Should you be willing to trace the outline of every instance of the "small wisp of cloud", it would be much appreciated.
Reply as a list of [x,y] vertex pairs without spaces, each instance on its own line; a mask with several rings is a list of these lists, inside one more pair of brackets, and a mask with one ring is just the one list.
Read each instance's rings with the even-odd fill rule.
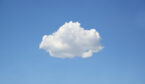
[[55,32],[49,35],[44,35],[41,42],[39,46],[39,48],[44,50],[48,52],[51,55],[49,56],[60,58],[71,58],[78,57],[87,58],[92,56],[94,52],[95,53],[96,53],[103,49],[103,47],[100,43],[101,38],[98,32],[94,29],[86,30],[82,27],[81,27],[79,22],[75,22],[69,21],[71,22],[67,22],[63,25]]

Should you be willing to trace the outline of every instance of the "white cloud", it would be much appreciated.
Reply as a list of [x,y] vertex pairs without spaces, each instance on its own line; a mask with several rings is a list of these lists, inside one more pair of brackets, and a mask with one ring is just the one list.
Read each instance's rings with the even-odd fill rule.
[[101,39],[99,34],[95,29],[85,30],[85,29],[81,27],[79,22],[74,22],[70,21],[70,22],[67,23],[67,22],[57,30],[57,31],[50,35],[44,35],[42,39],[42,42],[41,42],[39,47],[42,49],[43,49],[48,52],[49,52],[50,56],[54,57],[63,58],[67,58],[80,57],[85,58],[90,57],[95,53],[99,51],[103,48],[100,43],[100,39]]

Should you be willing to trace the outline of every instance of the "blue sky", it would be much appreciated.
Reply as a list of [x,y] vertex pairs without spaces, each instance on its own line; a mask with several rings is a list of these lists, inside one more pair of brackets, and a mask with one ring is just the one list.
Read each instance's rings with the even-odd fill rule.
[[[11,0],[0,0],[0,46],[0,83],[3,84],[145,84],[145,32],[145,0],[45,0],[26,0],[22,1],[18,0],[17,1]],[[79,21],[82,27],[86,29],[95,28],[100,34],[102,38],[101,42],[104,47],[104,49],[98,53],[89,58],[85,59],[80,58],[68,59],[60,59],[48,56],[50,55],[38,47],[44,34],[50,34],[56,31],[63,24],[69,21]]]

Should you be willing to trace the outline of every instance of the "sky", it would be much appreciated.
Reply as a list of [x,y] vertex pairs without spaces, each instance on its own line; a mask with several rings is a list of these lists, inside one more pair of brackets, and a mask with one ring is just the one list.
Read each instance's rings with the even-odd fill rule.
[[[0,84],[145,84],[145,32],[145,0],[22,0],[0,0],[0,50]],[[64,59],[53,57],[43,50],[39,48],[43,36],[51,34],[59,29],[60,26],[64,25],[64,23],[69,21],[78,22],[82,25],[80,26],[88,30],[94,28],[98,31],[101,37],[101,43],[104,48],[99,52],[88,58],[84,58],[76,57],[71,59],[69,58]]]

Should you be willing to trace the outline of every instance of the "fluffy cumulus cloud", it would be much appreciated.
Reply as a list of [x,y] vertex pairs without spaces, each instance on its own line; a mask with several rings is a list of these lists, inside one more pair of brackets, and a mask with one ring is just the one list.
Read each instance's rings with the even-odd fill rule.
[[55,32],[50,35],[44,35],[41,42],[39,47],[41,48],[39,49],[43,49],[48,52],[49,52],[50,56],[54,57],[63,58],[70,58],[79,57],[86,58],[90,57],[95,53],[99,52],[103,47],[100,43],[100,40],[101,38],[99,34],[95,29],[85,30],[85,29],[81,27],[79,22],[74,22],[70,21],[70,22],[67,23],[67,22],[63,25]]

